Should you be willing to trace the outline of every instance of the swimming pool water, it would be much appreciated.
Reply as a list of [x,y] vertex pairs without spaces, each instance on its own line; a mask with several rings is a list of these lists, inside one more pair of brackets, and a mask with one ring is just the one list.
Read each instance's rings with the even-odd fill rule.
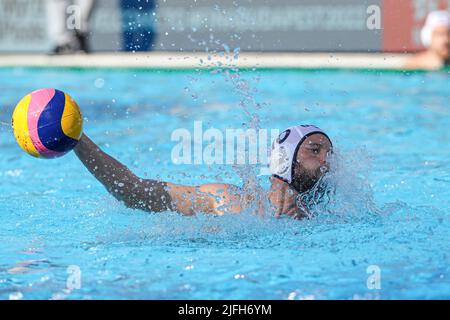
[[[20,150],[9,127],[0,124],[0,299],[345,299],[375,299],[450,298],[450,137],[449,74],[445,72],[419,73],[312,70],[251,70],[228,73],[222,70],[181,71],[36,69],[0,68],[0,121],[9,122],[14,105],[28,92],[41,87],[55,87],[71,94],[81,107],[85,120],[85,131],[97,144],[141,175],[187,184],[221,181],[242,185],[240,169],[229,165],[175,165],[171,160],[171,151],[176,142],[171,141],[171,133],[178,127],[193,131],[194,121],[202,121],[205,129],[213,127],[224,130],[257,123],[260,128],[277,129],[300,123],[314,123],[326,130],[332,138],[340,156],[339,172],[335,173],[336,197],[334,206],[308,221],[272,218],[269,213],[263,218],[246,214],[218,217],[202,215],[183,217],[173,213],[150,214],[126,208],[110,196],[82,165],[73,153],[54,160],[34,159]],[[373,270],[378,270],[381,289],[369,289],[367,282]],[[70,270],[81,271],[79,286],[67,287],[73,275]],[[263,186],[268,177],[260,176]]]

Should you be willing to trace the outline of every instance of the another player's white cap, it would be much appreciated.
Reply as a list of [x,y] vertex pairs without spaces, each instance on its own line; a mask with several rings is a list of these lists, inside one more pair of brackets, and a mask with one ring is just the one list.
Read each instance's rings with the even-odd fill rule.
[[434,11],[429,13],[426,20],[425,24],[421,31],[421,40],[423,45],[428,48],[431,44],[433,31],[436,27],[445,26],[450,28],[450,13],[444,10],[440,11]]

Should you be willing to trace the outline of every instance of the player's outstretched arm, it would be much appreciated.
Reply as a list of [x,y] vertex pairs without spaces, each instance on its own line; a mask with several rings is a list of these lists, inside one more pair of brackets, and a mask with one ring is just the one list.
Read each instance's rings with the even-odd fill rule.
[[238,189],[232,185],[222,184],[206,184],[198,186],[187,186],[149,179],[141,179],[124,165],[104,152],[93,142],[87,137],[84,133],[74,150],[78,157],[86,167],[105,187],[111,194],[128,207],[153,212],[176,211],[185,215],[192,215],[199,212],[218,214],[223,214],[227,212],[240,212]]

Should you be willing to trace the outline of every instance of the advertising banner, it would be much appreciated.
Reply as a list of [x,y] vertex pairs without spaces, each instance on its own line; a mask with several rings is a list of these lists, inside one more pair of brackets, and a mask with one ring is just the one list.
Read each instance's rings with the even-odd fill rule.
[[[113,0],[96,0],[89,23],[90,45],[93,51],[194,51],[237,50],[241,51],[364,52],[403,52],[421,50],[420,29],[429,11],[450,8],[450,0],[257,0],[167,0],[163,1]],[[69,10],[77,1],[53,0],[0,0],[0,52],[49,52],[54,45],[50,30],[60,16],[49,8],[51,2],[67,3],[68,8],[63,19],[70,21],[76,19],[76,10]]]

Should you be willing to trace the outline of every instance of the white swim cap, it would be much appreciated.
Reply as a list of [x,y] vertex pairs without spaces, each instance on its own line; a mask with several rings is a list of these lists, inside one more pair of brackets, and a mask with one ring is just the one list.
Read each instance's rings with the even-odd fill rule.
[[331,141],[324,131],[317,127],[312,125],[300,125],[288,128],[280,134],[278,138],[273,143],[270,158],[270,172],[276,177],[290,184],[292,183],[293,177],[294,162],[296,158],[298,149],[305,139],[312,134],[319,133],[325,136]]
[[436,27],[445,26],[450,28],[450,14],[444,10],[439,11],[434,11],[429,13],[426,20],[425,24],[421,31],[421,40],[423,45],[428,48],[431,44],[432,38],[432,33]]

